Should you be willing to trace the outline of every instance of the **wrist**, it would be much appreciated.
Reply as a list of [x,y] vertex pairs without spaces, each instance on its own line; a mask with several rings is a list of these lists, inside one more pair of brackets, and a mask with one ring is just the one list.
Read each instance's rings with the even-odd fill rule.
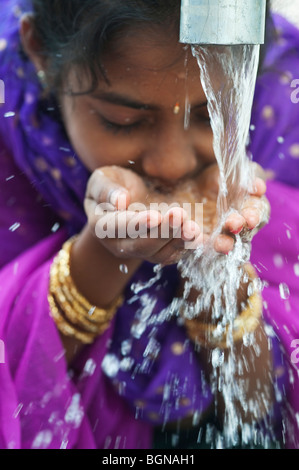
[[[91,303],[101,307],[108,307],[123,291],[125,287],[140,265],[142,260],[132,259],[123,259],[116,256],[105,248],[101,242],[92,232],[87,225],[74,242],[70,262],[70,270],[72,278],[78,289]],[[123,265],[127,269],[121,269]]]
[[[254,268],[248,263],[244,268],[245,279],[237,294],[237,313],[235,318],[228,318],[224,317],[215,319],[212,314],[212,308],[207,312],[202,312],[194,313],[194,317],[185,316],[184,311],[181,312],[188,335],[192,340],[207,348],[213,348],[217,347],[225,349],[232,343],[242,340],[245,334],[254,332],[260,324],[262,313],[262,300],[260,291],[254,286],[253,281],[257,278]],[[251,283],[252,285],[249,294],[249,287]]]

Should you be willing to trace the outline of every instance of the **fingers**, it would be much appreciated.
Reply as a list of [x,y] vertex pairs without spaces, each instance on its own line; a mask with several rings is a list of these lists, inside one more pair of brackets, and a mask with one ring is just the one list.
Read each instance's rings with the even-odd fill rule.
[[86,195],[87,205],[92,201],[97,204],[104,203],[109,203],[119,210],[125,210],[129,202],[129,194],[128,190],[115,181],[108,177],[98,168],[91,176],[88,183],[87,188]]
[[[157,210],[148,209],[145,205],[137,202],[129,204],[132,191],[134,200],[134,191],[140,195],[143,189],[143,184],[132,174],[117,174],[117,167],[112,172],[97,170],[91,175],[88,185],[84,205],[89,224],[95,234],[107,248],[117,256],[141,258],[156,262],[168,262],[179,257],[184,250],[185,240],[194,240],[198,232],[194,224],[187,220],[187,213],[181,207],[172,207],[166,214],[162,214]],[[127,187],[121,186],[125,183]]]
[[[228,253],[233,249],[235,241],[235,236],[239,234],[243,237],[249,239],[268,222],[270,214],[270,206],[268,201],[265,196],[261,195],[260,197],[250,196],[244,203],[240,213],[236,212],[230,213],[224,224],[222,232],[216,239],[214,245],[215,250],[221,253]],[[264,192],[264,186],[262,184],[256,191],[261,193]]]
[[250,195],[254,196],[259,197],[263,196],[266,192],[266,179],[267,181],[266,173],[262,167],[258,164],[255,162],[250,162],[251,168],[253,169],[254,179],[253,183],[253,187],[250,192]]
[[252,205],[248,205],[248,207],[244,207],[241,211],[241,213],[233,213],[228,216],[224,224],[223,231],[235,235],[239,234],[242,230],[246,229],[251,230],[259,225],[261,216],[261,212],[259,207]]
[[269,221],[270,208],[269,203],[264,195],[266,191],[266,183],[260,178],[256,178],[254,192],[244,202],[240,212],[234,212],[228,215],[223,227],[222,233],[216,238],[214,246],[216,251],[226,254],[233,250],[235,242],[235,236],[239,234],[247,239],[251,239],[259,229]]
[[100,215],[97,223],[95,229],[97,236],[108,249],[121,257],[128,258],[132,257],[146,259],[155,263],[168,264],[176,262],[179,260],[187,249],[195,249],[201,241],[199,237],[201,233],[200,227],[194,222],[188,219],[186,211],[179,207],[171,208],[164,216],[158,211],[149,210],[138,213],[129,210],[123,211],[111,211],[105,214]]
[[221,254],[227,254],[233,250],[235,241],[234,238],[228,235],[223,234],[219,234],[216,238],[214,243],[214,247],[215,251]]
[[84,209],[87,216],[89,225],[94,228],[98,221],[100,216],[106,211],[112,211],[116,209],[125,210],[129,203],[130,198],[129,193],[126,188],[125,188],[105,175],[102,171],[98,169],[91,176],[88,182],[85,199],[84,200]]
[[238,213],[231,213],[227,218],[225,222],[224,229],[227,232],[234,234],[234,235],[239,234],[244,227],[246,223],[246,221],[245,217]]
[[263,196],[266,192],[266,184],[264,180],[260,177],[256,177],[254,181],[254,183],[253,190],[249,193],[252,195],[259,197]]
[[[134,204],[141,206],[137,202],[133,204],[129,202],[141,200],[145,193],[146,189],[141,178],[131,172],[114,167],[107,172],[103,169],[96,170],[89,179],[84,205],[89,223],[95,231],[96,235],[107,248],[117,256],[142,258],[154,262],[165,264],[178,261],[188,249],[194,250],[206,243],[207,236],[203,235],[203,229],[190,219],[184,210],[179,207],[172,207],[166,214],[162,214],[157,210],[148,210],[146,206],[135,208]],[[214,248],[218,253],[227,254],[233,249],[237,234],[245,230],[252,231],[266,222],[269,215],[269,207],[265,198],[266,186],[262,178],[256,177],[253,188],[250,195],[246,200],[240,212],[231,213],[226,220],[221,234],[214,239]],[[211,179],[214,174],[211,169]]]
[[266,197],[262,195],[261,197],[257,197],[253,196],[249,197],[244,203],[242,208],[241,213],[245,220],[249,230],[260,228],[265,225],[268,221],[270,216],[270,206],[268,201]]
[[155,251],[159,247],[158,251],[153,252],[150,258],[154,261],[164,265],[176,263],[190,250],[194,250],[203,244],[203,234],[199,225],[195,222],[189,219],[188,218],[184,210],[177,208],[167,213],[161,225],[163,233],[163,226],[165,223],[165,227],[170,226],[172,230],[171,236],[167,238],[162,239],[159,243],[155,245]]
[[258,226],[260,221],[260,212],[258,208],[252,207],[250,207],[243,210],[242,209],[242,214],[244,218],[245,221],[244,228],[247,228],[248,230],[252,230]]

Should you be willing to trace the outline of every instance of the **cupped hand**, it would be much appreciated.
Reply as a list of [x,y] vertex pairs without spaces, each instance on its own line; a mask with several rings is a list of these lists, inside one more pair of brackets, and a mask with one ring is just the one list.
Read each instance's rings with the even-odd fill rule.
[[[185,251],[186,245],[190,240],[199,239],[201,235],[199,226],[189,218],[185,210],[177,205],[172,205],[170,197],[159,193],[148,186],[145,180],[131,170],[115,166],[107,166],[96,170],[91,176],[88,183],[84,205],[90,227],[106,248],[117,257],[142,259],[161,264],[171,264],[177,262]],[[156,204],[161,202],[166,204],[163,209]]]
[[[215,250],[221,253],[228,253],[233,249],[235,241],[235,236],[239,234],[244,239],[250,239],[268,222],[270,214],[270,205],[265,195],[266,191],[265,174],[261,167],[255,163],[252,163],[255,176],[253,182],[253,188],[245,197],[240,206],[239,211],[233,210],[227,215],[221,228],[220,234],[214,239],[214,246]],[[207,213],[204,218],[204,230],[209,236],[215,229],[218,221],[216,205],[219,188],[219,167],[215,164],[210,166],[200,174],[197,182],[199,190],[205,202],[203,211]]]
[[[187,249],[192,249],[208,241],[217,224],[217,200],[219,188],[218,182],[219,176],[218,166],[215,164],[202,171],[197,179],[186,181],[168,193],[155,190],[142,178],[131,170],[115,166],[102,167],[94,172],[91,176],[88,184],[84,206],[88,219],[89,225],[105,247],[116,256],[123,258],[137,258],[147,260],[154,263],[169,264],[177,262],[183,256]],[[221,232],[215,237],[214,247],[217,252],[225,254],[233,249],[236,235],[244,233],[253,235],[260,227],[266,223],[269,216],[269,205],[264,195],[266,191],[266,185],[261,177],[256,177],[254,184],[254,189],[243,202],[241,210],[230,213],[224,222]],[[203,215],[203,226],[182,207],[184,203],[194,204],[194,202],[202,203]]]

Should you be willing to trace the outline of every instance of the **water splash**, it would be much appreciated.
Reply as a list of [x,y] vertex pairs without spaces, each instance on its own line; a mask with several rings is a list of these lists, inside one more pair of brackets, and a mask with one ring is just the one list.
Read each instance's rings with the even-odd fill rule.
[[[228,327],[228,344],[231,354],[224,356],[223,351],[217,347],[211,351],[212,374],[210,378],[211,386],[216,396],[220,391],[225,407],[223,432],[213,440],[216,447],[229,447],[238,444],[241,435],[246,434],[246,440],[250,440],[249,435],[253,438],[254,426],[250,432],[248,426],[243,426],[240,409],[246,413],[248,409],[243,388],[242,379],[236,379],[244,365],[240,359],[236,357],[233,341],[233,323],[238,314],[237,299],[237,292],[241,282],[245,281],[243,267],[250,257],[251,245],[251,237],[249,232],[244,231],[237,235],[234,250],[227,256],[220,255],[213,250],[214,239],[220,233],[225,219],[230,212],[239,211],[243,202],[253,188],[253,176],[249,156],[245,153],[248,141],[251,113],[260,52],[259,46],[192,46],[192,53],[197,60],[201,75],[201,81],[207,100],[213,136],[214,153],[219,167],[219,192],[217,204],[218,223],[207,246],[189,255],[187,259],[181,260],[178,265],[185,282],[181,311],[186,318],[192,318],[199,312],[210,312],[212,323],[217,324],[216,333],[222,334]],[[195,289],[199,294],[192,303],[188,302],[190,294]],[[243,338],[244,347],[252,345],[254,338]],[[250,408],[259,407],[258,399]],[[260,353],[255,346],[255,355]]]
[[225,286],[225,294],[231,319],[235,318],[236,310],[236,293],[241,281],[242,271],[241,267],[249,260],[251,247],[249,232],[242,232],[242,236],[236,236],[235,248],[229,256],[222,256],[215,252],[212,248],[215,237],[220,233],[225,219],[230,212],[239,211],[244,200],[253,188],[253,175],[249,157],[246,153],[246,147],[248,139],[252,106],[259,59],[259,45],[242,45],[238,46],[192,46],[192,53],[196,57],[201,74],[201,81],[207,100],[213,136],[214,153],[218,164],[220,177],[219,182],[219,192],[217,205],[218,217],[218,223],[211,237],[210,243],[204,249],[200,249],[179,263],[182,274],[188,280],[185,285],[185,296],[187,297],[192,287],[198,288],[202,295],[197,298],[196,311],[207,310],[214,301],[214,314],[218,319],[222,314],[222,302],[218,303],[219,294],[223,295],[223,286]]
[[285,300],[287,300],[289,298],[290,294],[289,288],[287,284],[285,283],[280,283],[279,286],[280,297]]
[[242,45],[238,46],[193,46],[192,51],[197,60],[201,75],[201,82],[208,101],[208,107],[214,139],[214,152],[219,166],[220,176],[219,213],[221,217],[230,208],[240,209],[240,205],[248,191],[253,186],[252,173],[249,166],[249,160],[246,154],[246,145],[248,141],[249,130],[254,92],[259,60],[260,47],[256,45]]

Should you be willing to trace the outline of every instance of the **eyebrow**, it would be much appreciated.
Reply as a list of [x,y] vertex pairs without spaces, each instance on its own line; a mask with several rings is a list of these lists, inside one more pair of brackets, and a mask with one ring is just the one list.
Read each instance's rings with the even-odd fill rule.
[[93,94],[92,93],[93,98],[113,104],[114,104],[140,110],[154,110],[158,109],[158,106],[153,105],[149,105],[138,101],[124,95],[121,95],[117,93],[113,92],[97,92]]
[[[92,94],[92,97],[98,100],[105,101],[109,103],[121,106],[129,107],[134,109],[143,110],[156,110],[160,108],[155,105],[151,105],[140,102],[131,98],[130,97],[113,92],[96,92]],[[207,106],[207,101],[198,104],[193,107],[195,108],[202,108]]]

